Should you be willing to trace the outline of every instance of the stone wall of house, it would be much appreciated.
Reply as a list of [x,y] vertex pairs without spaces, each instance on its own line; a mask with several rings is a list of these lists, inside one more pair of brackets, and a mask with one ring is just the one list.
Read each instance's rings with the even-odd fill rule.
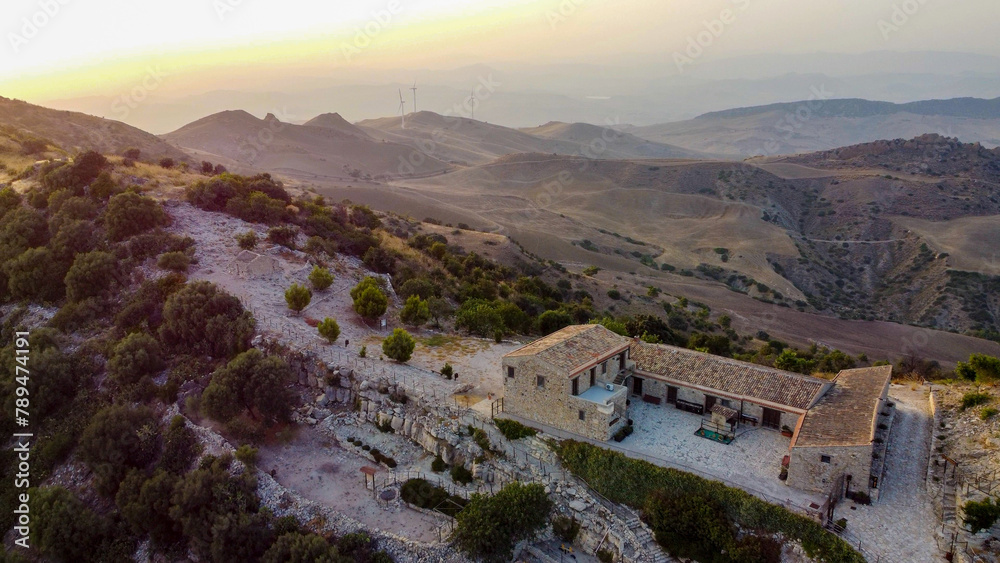
[[[571,378],[548,365],[531,357],[504,358],[503,368],[504,384],[504,411],[555,427],[580,434],[593,439],[604,441],[626,421],[624,415],[612,428],[613,409],[573,396]],[[589,386],[589,371],[581,375],[579,393],[585,391]],[[508,377],[508,367],[513,367],[515,372],[514,378]],[[544,386],[538,386],[538,376],[544,377]],[[625,397],[622,393],[620,402],[623,410]],[[582,410],[584,414],[582,421],[579,414]],[[601,378],[599,366],[597,378]]]
[[[787,484],[796,488],[826,494],[831,492],[838,494],[843,491],[832,491],[840,476],[851,476],[850,490],[868,492],[873,449],[871,444],[856,446],[807,447],[791,448]],[[829,462],[822,461],[823,455],[831,457]]]

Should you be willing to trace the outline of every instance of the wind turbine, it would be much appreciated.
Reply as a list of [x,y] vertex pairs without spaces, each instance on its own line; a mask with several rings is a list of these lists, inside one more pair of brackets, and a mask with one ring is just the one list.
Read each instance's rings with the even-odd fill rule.
[[399,89],[399,94],[400,102],[399,109],[401,116],[401,128],[405,128],[405,102],[403,98],[401,93],[401,89]]
[[414,85],[410,88],[413,94],[413,112],[417,112],[416,97],[416,92],[417,90],[416,83],[414,80]]
[[471,105],[471,119],[474,119],[474,114],[476,98],[475,99],[474,89],[473,91],[472,89],[470,101],[471,99],[470,107]]

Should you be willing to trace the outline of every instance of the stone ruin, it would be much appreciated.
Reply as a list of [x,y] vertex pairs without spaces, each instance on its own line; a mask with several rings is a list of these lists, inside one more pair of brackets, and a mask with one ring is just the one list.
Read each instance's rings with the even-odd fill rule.
[[271,256],[260,254],[247,250],[242,250],[230,263],[228,269],[237,276],[245,278],[263,277],[271,275],[282,271],[279,261],[275,258]]

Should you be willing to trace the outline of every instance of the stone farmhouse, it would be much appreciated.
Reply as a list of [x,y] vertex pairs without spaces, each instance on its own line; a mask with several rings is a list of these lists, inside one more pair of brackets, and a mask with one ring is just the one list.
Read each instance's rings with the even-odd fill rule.
[[608,441],[630,422],[628,408],[632,401],[660,404],[702,415],[700,427],[691,428],[697,435],[727,444],[736,439],[738,427],[752,425],[782,433],[789,438],[789,452],[782,465],[787,484],[803,490],[841,497],[849,492],[870,493],[880,480],[876,433],[885,404],[892,371],[891,366],[843,370],[832,381],[661,344],[651,344],[621,336],[599,325],[569,326],[504,356],[504,412],[598,441]]

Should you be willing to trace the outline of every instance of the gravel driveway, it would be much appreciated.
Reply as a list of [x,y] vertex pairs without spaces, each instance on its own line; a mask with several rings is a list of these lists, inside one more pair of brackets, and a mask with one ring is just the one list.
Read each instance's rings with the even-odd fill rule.
[[858,505],[846,499],[837,506],[835,518],[847,518],[847,533],[855,540],[860,540],[867,546],[894,562],[932,562],[945,560],[937,545],[936,536],[940,527],[939,519],[926,489],[926,473],[933,422],[926,387],[919,387],[914,390],[904,385],[893,385],[890,390],[890,398],[897,406],[889,443],[883,487],[879,501],[871,506]]

